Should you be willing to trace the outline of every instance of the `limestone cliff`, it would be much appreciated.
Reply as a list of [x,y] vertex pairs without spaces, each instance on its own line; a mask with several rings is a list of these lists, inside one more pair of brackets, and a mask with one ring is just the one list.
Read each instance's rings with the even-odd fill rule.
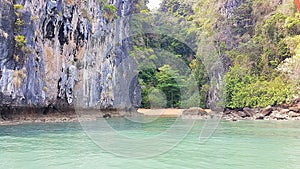
[[0,105],[31,106],[47,106],[63,102],[67,105],[76,106],[84,108],[97,108],[106,109],[110,108],[125,109],[140,105],[141,100],[139,84],[136,77],[131,75],[135,68],[134,64],[126,62],[130,48],[130,29],[125,16],[132,15],[134,2],[130,0],[110,0],[106,1],[96,0],[18,0],[14,1],[0,0]]

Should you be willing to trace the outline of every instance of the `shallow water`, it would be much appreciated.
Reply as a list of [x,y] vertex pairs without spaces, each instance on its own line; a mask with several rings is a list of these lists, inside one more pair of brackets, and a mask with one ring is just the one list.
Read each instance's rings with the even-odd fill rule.
[[[151,157],[141,159],[125,157],[118,157],[101,148],[90,138],[86,134],[79,123],[41,124],[31,124],[12,126],[0,126],[0,168],[22,168],[27,169],[41,168],[45,169],[52,168],[80,168],[91,169],[95,168],[108,169],[115,169],[168,168],[176,169],[187,168],[252,168],[300,168],[300,123],[293,121],[257,121],[221,122],[217,130],[208,141],[203,144],[199,144],[199,135],[203,125],[203,121],[198,121],[194,126],[190,133],[175,147],[168,152]],[[145,138],[157,135],[168,128],[173,124],[175,119],[169,118],[162,118],[150,123],[141,124],[118,118],[108,120],[109,124],[121,134],[137,138]],[[122,145],[122,141],[118,144]]]

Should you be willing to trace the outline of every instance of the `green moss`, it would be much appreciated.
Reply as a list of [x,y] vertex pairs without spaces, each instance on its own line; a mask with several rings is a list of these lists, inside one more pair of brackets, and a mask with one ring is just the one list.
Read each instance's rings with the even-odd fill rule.
[[21,4],[14,4],[14,9],[17,10],[22,10],[23,9],[23,5]]
[[25,37],[21,35],[17,35],[16,37],[15,35],[15,39],[16,45],[14,45],[18,48],[21,48],[26,45],[27,41]]
[[114,13],[118,10],[117,9],[114,5],[109,4],[105,4],[104,6],[104,10],[109,12]]
[[17,18],[17,20],[15,22],[16,29],[19,33],[20,32],[20,28],[23,24],[24,26],[24,21],[23,21],[19,18]]
[[145,10],[141,10],[140,13],[144,14],[148,14],[150,11],[147,9],[143,9]]
[[36,21],[38,18],[35,16],[31,16],[30,20],[32,21]]
[[15,26],[17,31],[20,32],[20,28],[24,23],[20,18],[20,12],[19,14],[18,10],[22,10],[23,9],[23,5],[19,4],[15,4],[14,6],[16,17],[17,15],[17,18],[15,22]]

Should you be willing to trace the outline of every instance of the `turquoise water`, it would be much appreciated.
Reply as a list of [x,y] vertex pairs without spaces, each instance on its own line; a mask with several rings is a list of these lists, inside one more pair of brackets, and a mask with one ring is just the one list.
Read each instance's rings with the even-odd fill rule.
[[[31,124],[12,126],[0,126],[0,168],[43,169],[54,168],[80,168],[91,169],[95,168],[106,169],[142,169],[145,168],[156,169],[172,168],[170,169],[207,168],[268,168],[272,169],[279,168],[300,168],[300,123],[291,121],[290,122],[250,121],[228,122],[221,122],[217,130],[209,140],[205,144],[200,144],[198,140],[199,134],[203,125],[203,121],[199,121],[194,126],[192,130],[182,142],[168,152],[153,157],[140,159],[120,157],[114,155],[102,149],[87,136],[79,123],[41,124]],[[156,135],[168,128],[175,120],[171,118],[161,118],[152,123],[142,124],[135,123],[121,119],[109,119],[109,123],[121,133],[133,137],[148,137],[152,135]]]

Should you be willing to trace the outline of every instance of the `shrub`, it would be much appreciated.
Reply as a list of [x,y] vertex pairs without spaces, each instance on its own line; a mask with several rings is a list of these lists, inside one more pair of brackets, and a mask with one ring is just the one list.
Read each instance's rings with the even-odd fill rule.
[[20,35],[17,35],[16,37],[15,35],[15,39],[16,45],[14,45],[18,48],[22,48],[24,45],[25,47],[25,45],[27,42],[24,36]]
[[225,76],[225,103],[226,107],[231,108],[256,107],[265,107],[269,105],[274,105],[281,104],[288,100],[292,95],[292,86],[287,82],[285,80],[281,75],[271,80],[265,80],[265,78],[252,75],[245,74],[245,71],[237,66],[234,66]]
[[20,31],[20,27],[25,23],[19,18],[18,17],[15,23],[16,28],[19,33]]
[[17,10],[22,10],[23,9],[23,5],[21,4],[14,4],[14,9]]

